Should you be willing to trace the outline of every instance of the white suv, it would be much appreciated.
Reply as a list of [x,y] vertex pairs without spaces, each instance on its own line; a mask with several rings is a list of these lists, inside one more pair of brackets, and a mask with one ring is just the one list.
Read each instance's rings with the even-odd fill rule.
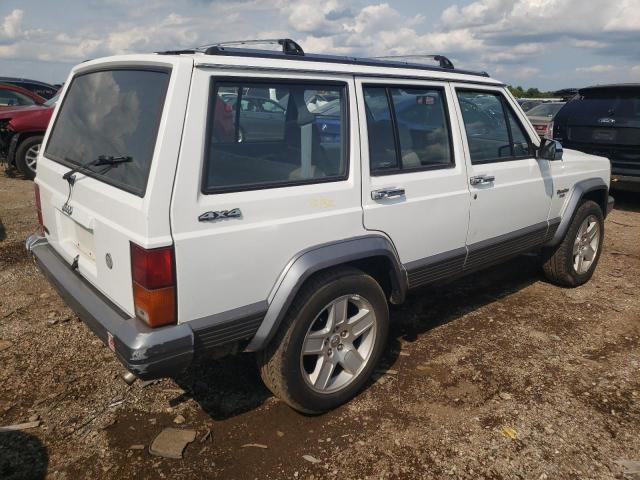
[[363,387],[385,348],[389,323],[388,301],[399,305],[409,289],[458,277],[531,250],[542,250],[547,277],[563,286],[577,286],[587,281],[595,270],[603,241],[603,220],[613,204],[609,191],[610,165],[607,159],[566,150],[554,141],[542,141],[504,85],[485,74],[455,69],[445,57],[435,57],[440,66],[306,54],[292,40],[280,40],[281,51],[217,45],[197,50],[111,57],[82,63],[72,70],[43,142],[38,161],[36,196],[42,233],[27,240],[27,248],[66,301],[131,371],[143,379],[180,374],[197,356],[256,351],[264,382],[276,395],[301,412],[321,412],[347,401]]

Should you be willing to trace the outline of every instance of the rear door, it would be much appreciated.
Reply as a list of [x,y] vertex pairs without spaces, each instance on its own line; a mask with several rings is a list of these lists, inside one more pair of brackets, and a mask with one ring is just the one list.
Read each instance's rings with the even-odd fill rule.
[[[43,153],[38,162],[36,182],[39,187],[47,238],[59,255],[71,265],[75,263],[79,273],[120,308],[130,314],[134,314],[131,273],[130,242],[148,249],[172,244],[169,222],[169,206],[192,70],[192,60],[188,58],[149,56],[123,57],[85,63],[74,70],[66,83],[64,95],[58,104],[43,143]],[[74,174],[69,182],[62,177],[72,169],[95,161],[99,156],[131,158],[122,164],[88,168]]]
[[466,170],[457,120],[449,115],[453,100],[445,82],[415,81],[390,81],[357,78],[363,166],[362,204],[364,209],[364,224],[366,229],[380,231],[388,235],[396,247],[401,260],[408,270],[410,286],[413,287],[461,271],[466,253],[465,243],[469,216],[469,195]]
[[462,123],[468,166],[468,183],[470,187],[470,220],[467,242],[469,249],[468,266],[472,266],[476,260],[492,260],[484,257],[482,251],[495,245],[499,247],[492,254],[509,253],[500,250],[499,244],[523,237],[532,232],[532,236],[545,234],[553,190],[553,185],[548,161],[536,159],[534,153],[534,137],[538,142],[537,136],[511,98],[507,97],[501,88],[485,87],[472,87],[460,84],[453,87],[457,98],[456,107]]

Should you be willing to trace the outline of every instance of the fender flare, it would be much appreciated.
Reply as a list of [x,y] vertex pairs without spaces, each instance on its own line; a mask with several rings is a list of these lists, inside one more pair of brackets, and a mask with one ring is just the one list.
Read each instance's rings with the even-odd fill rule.
[[396,250],[389,239],[381,235],[368,235],[313,247],[297,254],[288,264],[285,268],[272,292],[271,298],[268,309],[258,330],[247,347],[245,351],[256,351],[265,347],[275,334],[290,305],[305,281],[313,274],[321,270],[355,261],[373,257],[386,257],[392,266],[392,286],[394,300],[400,303],[404,300],[408,284],[406,272],[399,259]]
[[[547,244],[547,246],[556,246],[562,241],[570,225],[574,215],[583,198],[587,193],[598,190],[604,190],[608,197],[608,186],[602,178],[592,178],[579,181],[575,184],[570,197],[566,202],[566,206],[559,225],[552,239]],[[607,214],[606,207],[602,214],[606,217]]]

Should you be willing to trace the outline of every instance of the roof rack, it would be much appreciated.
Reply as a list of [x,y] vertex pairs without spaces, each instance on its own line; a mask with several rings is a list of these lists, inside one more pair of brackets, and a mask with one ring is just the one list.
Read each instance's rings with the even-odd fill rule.
[[[489,77],[488,73],[461,69],[456,69],[451,61],[443,55],[414,55],[373,57],[369,58],[320,54],[311,54],[305,53],[301,46],[293,40],[288,38],[280,39],[244,40],[204,45],[195,49],[163,51],[155,53],[167,55],[174,55],[200,53],[211,55],[249,57],[257,58],[284,59],[314,62],[368,66],[375,66],[389,68],[407,68],[434,71],[453,70],[457,73],[478,76]],[[429,65],[423,62],[412,61],[409,59],[426,59],[424,58],[435,60],[439,65]],[[253,48],[257,45],[278,45],[282,48],[275,49]]]
[[446,56],[440,55],[395,55],[393,56],[386,56],[370,57],[371,59],[380,60],[393,60],[399,62],[410,64],[415,63],[410,61],[412,59],[430,59],[438,62],[441,68],[451,69],[455,69],[453,64]]
[[283,54],[303,56],[306,55],[300,45],[293,40],[288,38],[283,38],[281,39],[266,39],[246,40],[222,42],[214,44],[206,45],[197,48],[197,51],[201,51],[209,55],[221,54],[227,51],[228,47],[239,47],[259,45],[281,45]]

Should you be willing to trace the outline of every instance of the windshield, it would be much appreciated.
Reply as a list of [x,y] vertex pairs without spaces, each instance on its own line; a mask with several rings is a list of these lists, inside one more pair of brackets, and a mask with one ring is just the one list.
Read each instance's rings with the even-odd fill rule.
[[100,156],[133,157],[131,162],[94,168],[95,173],[88,174],[139,196],[144,196],[159,125],[170,75],[168,71],[122,69],[92,72],[76,76],[72,81],[61,106],[45,150],[45,156],[73,168],[93,162]]
[[561,108],[563,104],[552,104],[548,103],[546,104],[542,104],[535,107],[528,111],[527,110],[527,115],[532,116],[544,116],[553,117]]
[[60,96],[60,91],[58,91],[53,97],[46,101],[43,105],[49,107],[50,107],[54,106],[57,102]]

